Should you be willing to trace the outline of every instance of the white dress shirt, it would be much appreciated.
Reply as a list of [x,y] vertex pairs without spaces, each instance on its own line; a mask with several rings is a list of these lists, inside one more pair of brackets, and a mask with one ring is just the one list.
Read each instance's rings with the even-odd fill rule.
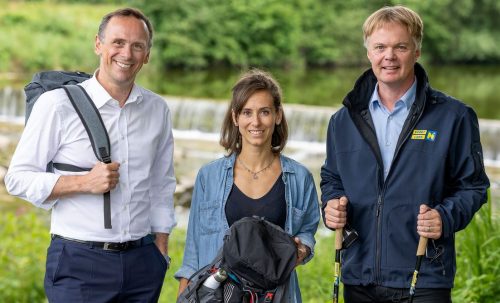
[[104,229],[103,208],[103,194],[76,194],[53,200],[47,200],[60,175],[86,174],[64,171],[46,172],[46,164],[51,161],[83,167],[92,168],[97,161],[85,128],[64,91],[60,89],[49,91],[40,96],[35,105],[17,147],[5,178],[5,183],[9,193],[26,200],[38,207],[52,210],[51,225],[51,233],[82,240],[120,242],[138,239],[152,232],[170,233],[175,224],[173,197],[176,184],[173,161],[173,145],[171,113],[163,98],[135,84],[123,108],[107,92],[94,77],[81,84],[93,100],[101,115],[109,135],[111,146],[111,158],[113,162],[120,162],[119,183],[115,189],[111,191],[111,215],[112,229]]

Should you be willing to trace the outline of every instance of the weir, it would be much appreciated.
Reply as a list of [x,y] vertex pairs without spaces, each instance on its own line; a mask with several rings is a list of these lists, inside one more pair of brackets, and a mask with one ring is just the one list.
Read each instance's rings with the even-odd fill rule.
[[[176,137],[189,138],[197,140],[203,140],[218,141],[220,129],[228,103],[227,101],[219,101],[194,99],[179,97],[166,96],[164,97],[172,112],[173,126]],[[301,149],[305,152],[324,153],[327,127],[330,117],[336,110],[336,108],[285,104],[285,115],[289,124],[289,145],[294,148]],[[500,167],[500,121],[480,119],[480,125],[481,139],[486,166]],[[6,87],[0,91],[0,121],[18,124],[24,124],[25,97],[23,91]]]

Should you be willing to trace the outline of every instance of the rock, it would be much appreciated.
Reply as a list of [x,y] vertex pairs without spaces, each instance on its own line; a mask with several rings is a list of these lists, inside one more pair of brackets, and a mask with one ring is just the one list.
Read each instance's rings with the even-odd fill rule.
[[194,179],[192,178],[180,178],[175,190],[174,197],[174,202],[175,206],[180,206],[185,208],[189,208],[191,203],[192,194],[194,187]]

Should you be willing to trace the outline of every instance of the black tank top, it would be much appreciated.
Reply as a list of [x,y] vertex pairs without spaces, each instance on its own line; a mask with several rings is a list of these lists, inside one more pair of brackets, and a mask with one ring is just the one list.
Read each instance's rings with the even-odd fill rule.
[[234,184],[229,195],[225,208],[226,217],[229,225],[230,226],[238,220],[244,217],[249,217],[254,215],[265,218],[267,220],[285,229],[286,213],[285,186],[282,178],[282,174],[280,174],[270,191],[262,197],[258,199],[253,199],[247,196]]

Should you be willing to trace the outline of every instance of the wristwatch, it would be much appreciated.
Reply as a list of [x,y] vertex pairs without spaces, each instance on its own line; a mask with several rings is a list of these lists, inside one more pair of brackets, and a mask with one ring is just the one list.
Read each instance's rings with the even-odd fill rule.
[[167,254],[163,255],[163,256],[166,262],[167,266],[167,271],[169,270],[171,262],[171,259],[168,254]]

